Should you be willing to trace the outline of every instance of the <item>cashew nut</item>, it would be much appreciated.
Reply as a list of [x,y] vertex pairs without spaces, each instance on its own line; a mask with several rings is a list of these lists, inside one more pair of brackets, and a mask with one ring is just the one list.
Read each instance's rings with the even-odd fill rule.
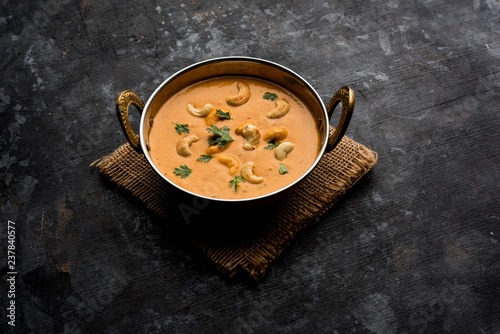
[[207,148],[205,152],[208,155],[212,156],[218,153],[222,152],[227,149],[232,142],[229,142],[224,146],[222,148],[217,145],[214,145]]
[[190,149],[191,144],[200,140],[200,138],[195,135],[187,135],[179,140],[176,147],[177,151],[178,154],[182,156],[187,157],[191,155],[192,153]]
[[202,109],[197,109],[192,105],[191,104],[187,104],[187,109],[192,115],[200,117],[204,117],[205,116],[213,110],[211,109],[213,109],[211,104],[207,103]]
[[258,128],[254,125],[253,124],[249,124],[243,129],[242,133],[243,137],[248,141],[242,147],[246,150],[252,150],[256,149],[259,143],[260,139],[260,132]]
[[261,183],[265,180],[263,178],[255,175],[253,169],[254,171],[255,166],[254,162],[249,161],[251,162],[244,163],[241,169],[241,174],[244,179],[249,182],[256,184]]
[[222,108],[218,108],[216,109],[212,109],[205,118],[205,122],[207,126],[210,126],[218,122],[221,118],[221,116],[216,112],[219,110],[220,110],[225,113],[229,113],[230,117],[231,115],[231,111],[228,109]]
[[294,144],[289,142],[282,142],[274,149],[275,157],[279,160],[281,161],[287,158],[288,153],[289,153],[293,150],[294,146]]
[[218,161],[229,168],[229,174],[232,175],[236,174],[238,172],[240,165],[239,161],[233,156],[231,155],[222,155],[218,157]]
[[234,106],[238,106],[243,104],[247,102],[250,96],[250,89],[248,85],[246,83],[242,82],[237,82],[238,93],[234,96],[230,96],[226,98],[226,102],[230,105]]
[[280,127],[275,127],[277,128],[272,128],[270,129],[264,134],[263,139],[265,142],[274,141],[276,144],[286,138],[288,134],[288,130],[286,128]]
[[269,118],[278,118],[283,116],[289,112],[290,106],[288,102],[286,100],[282,99],[277,99],[275,102],[276,105],[274,109],[269,112],[265,115]]
[[243,130],[246,126],[250,124],[254,125],[255,123],[255,122],[251,120],[247,120],[249,121],[246,121],[241,124],[235,129],[235,133],[238,135],[242,135],[243,131]]

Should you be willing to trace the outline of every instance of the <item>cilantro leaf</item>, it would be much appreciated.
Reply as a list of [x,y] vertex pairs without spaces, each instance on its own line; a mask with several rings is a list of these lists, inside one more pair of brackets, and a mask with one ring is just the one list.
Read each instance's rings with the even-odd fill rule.
[[175,168],[173,173],[176,175],[181,177],[182,178],[187,178],[191,173],[192,172],[190,168],[186,165],[181,165],[180,168]]
[[211,132],[215,135],[209,139],[209,145],[213,146],[214,145],[218,145],[219,149],[225,146],[230,142],[235,140],[230,136],[229,132],[230,130],[227,126],[223,126],[223,127],[219,129],[216,125],[211,125],[211,127],[206,129],[209,132]]
[[187,124],[182,124],[174,122],[173,123],[175,127],[176,132],[180,134],[185,133],[190,133],[189,125]]
[[220,109],[217,109],[216,113],[220,116],[220,119],[223,119],[232,120],[232,119],[229,112],[225,112]]
[[197,161],[207,163],[211,161],[212,157],[213,156],[203,154],[203,155],[200,156],[197,160]]
[[263,95],[263,99],[274,101],[279,97],[276,94],[268,92],[267,92]]
[[240,182],[247,182],[239,175],[235,175],[233,179],[229,181],[229,186],[232,188],[234,188],[234,192],[236,193]]
[[280,165],[279,174],[284,175],[288,173],[288,169],[282,164],[280,162]]
[[273,140],[269,140],[268,143],[269,145],[263,148],[266,150],[272,150],[281,144],[279,143],[275,143],[275,141]]

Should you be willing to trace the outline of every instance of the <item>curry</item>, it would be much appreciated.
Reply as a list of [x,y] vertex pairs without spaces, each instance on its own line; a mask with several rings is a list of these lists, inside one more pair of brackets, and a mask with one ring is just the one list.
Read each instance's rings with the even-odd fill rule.
[[209,79],[199,82],[185,88],[175,94],[164,103],[154,118],[149,137],[150,156],[156,166],[169,180],[190,192],[209,197],[224,199],[238,199],[259,197],[279,190],[301,177],[313,164],[319,151],[320,141],[315,120],[305,104],[289,91],[273,83],[255,78],[229,76]]

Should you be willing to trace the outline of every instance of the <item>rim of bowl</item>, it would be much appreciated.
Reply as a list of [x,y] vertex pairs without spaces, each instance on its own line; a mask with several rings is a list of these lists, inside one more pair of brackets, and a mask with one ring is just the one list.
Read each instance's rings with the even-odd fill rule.
[[[308,176],[317,165],[323,156],[328,142],[329,127],[330,121],[324,104],[316,90],[310,85],[308,81],[294,71],[278,63],[260,58],[245,56],[226,56],[220,57],[212,58],[194,63],[185,67],[171,75],[158,86],[148,99],[145,105],[141,115],[139,134],[141,147],[148,162],[159,175],[170,184],[183,192],[196,197],[218,202],[237,203],[242,203],[256,201],[275,196],[295,186]],[[298,178],[284,187],[269,193],[263,195],[247,198],[231,199],[210,197],[190,191],[176,184],[161,173],[152,160],[147,147],[144,132],[144,123],[146,118],[147,110],[158,94],[162,91],[165,86],[178,77],[198,67],[213,63],[226,62],[229,61],[237,61],[259,63],[267,66],[271,66],[291,75],[300,81],[312,93],[319,104],[323,112],[324,120],[326,124],[325,138],[320,138],[323,142],[319,150],[316,158],[313,164]]]

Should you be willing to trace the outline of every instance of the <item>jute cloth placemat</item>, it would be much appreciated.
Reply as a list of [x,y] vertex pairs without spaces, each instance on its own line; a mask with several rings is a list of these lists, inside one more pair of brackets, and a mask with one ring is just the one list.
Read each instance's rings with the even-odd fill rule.
[[99,168],[100,174],[130,195],[163,220],[167,226],[177,226],[171,230],[178,234],[179,238],[197,249],[223,274],[232,277],[241,273],[246,273],[255,280],[260,279],[270,265],[283,251],[298,232],[317,221],[357,181],[374,166],[377,160],[377,154],[366,147],[345,136],[335,149],[325,154],[316,167],[292,192],[275,203],[257,207],[240,207],[226,206],[185,195],[162,179],[148,163],[144,155],[134,150],[127,142],[115,151],[92,164]]

